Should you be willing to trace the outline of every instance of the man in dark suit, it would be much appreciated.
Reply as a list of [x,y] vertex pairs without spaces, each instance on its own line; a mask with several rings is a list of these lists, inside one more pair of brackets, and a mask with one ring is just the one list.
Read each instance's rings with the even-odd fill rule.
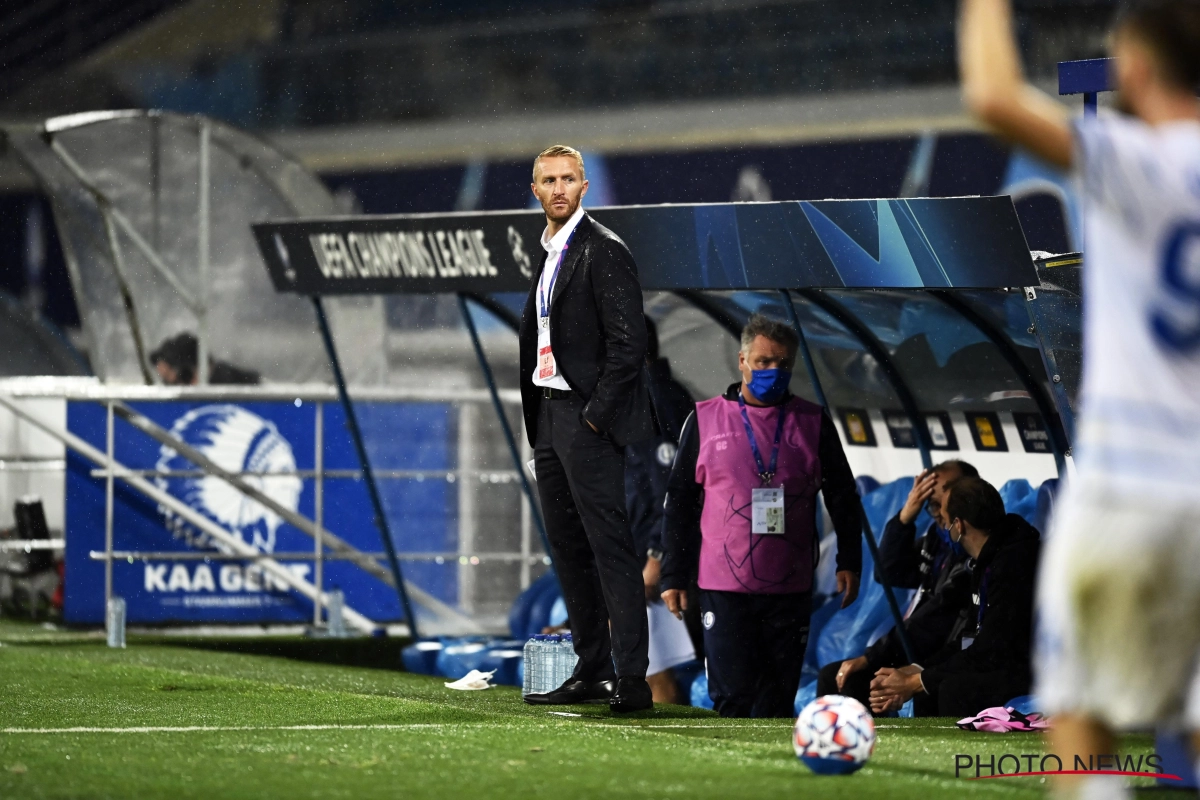
[[520,380],[527,436],[535,451],[535,473],[544,519],[579,661],[571,679],[552,692],[525,696],[531,704],[609,703],[611,710],[622,712],[651,708],[653,699],[646,679],[648,639],[642,572],[626,514],[624,445],[654,436],[658,432],[645,376],[647,338],[636,266],[626,245],[612,232],[595,222],[579,207],[587,186],[582,156],[572,148],[557,145],[541,153],[534,162],[532,190],[545,211],[547,226],[541,241],[548,256],[529,293],[519,330]]

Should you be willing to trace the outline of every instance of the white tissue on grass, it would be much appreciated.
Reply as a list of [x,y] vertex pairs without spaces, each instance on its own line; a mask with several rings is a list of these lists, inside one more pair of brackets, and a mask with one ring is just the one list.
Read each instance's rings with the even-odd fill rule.
[[483,690],[491,688],[490,679],[495,675],[495,670],[487,672],[482,672],[478,670],[471,670],[467,675],[456,681],[443,683],[448,688],[458,690]]

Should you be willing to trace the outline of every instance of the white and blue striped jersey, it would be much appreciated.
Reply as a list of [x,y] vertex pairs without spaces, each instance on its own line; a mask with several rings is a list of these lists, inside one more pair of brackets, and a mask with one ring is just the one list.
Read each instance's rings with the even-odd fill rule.
[[1076,169],[1084,204],[1084,362],[1075,454],[1080,481],[1098,483],[1117,495],[1200,503],[1200,122],[1179,122],[1153,127],[1135,119],[1107,115],[1078,121],[1075,126]]

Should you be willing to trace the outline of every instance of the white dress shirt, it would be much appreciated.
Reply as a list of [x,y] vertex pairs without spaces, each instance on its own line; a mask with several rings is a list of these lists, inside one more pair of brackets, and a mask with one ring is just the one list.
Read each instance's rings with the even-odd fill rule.
[[540,360],[537,356],[550,345],[549,316],[542,317],[542,302],[544,297],[545,309],[548,315],[552,299],[553,283],[557,282],[555,274],[560,266],[560,258],[565,258],[564,251],[568,241],[584,215],[584,210],[581,205],[567,222],[553,237],[547,238],[548,227],[542,232],[541,243],[547,254],[539,280],[535,300],[535,311],[538,315],[538,339],[533,376],[533,383],[537,386],[569,391],[570,387],[563,377],[559,368],[550,378],[539,378]]

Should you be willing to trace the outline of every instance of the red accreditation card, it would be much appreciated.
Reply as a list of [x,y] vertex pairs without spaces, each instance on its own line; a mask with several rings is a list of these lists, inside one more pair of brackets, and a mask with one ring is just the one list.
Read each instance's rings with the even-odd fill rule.
[[544,380],[554,377],[557,373],[555,360],[550,346],[547,345],[539,348],[538,363],[538,375],[539,379]]

